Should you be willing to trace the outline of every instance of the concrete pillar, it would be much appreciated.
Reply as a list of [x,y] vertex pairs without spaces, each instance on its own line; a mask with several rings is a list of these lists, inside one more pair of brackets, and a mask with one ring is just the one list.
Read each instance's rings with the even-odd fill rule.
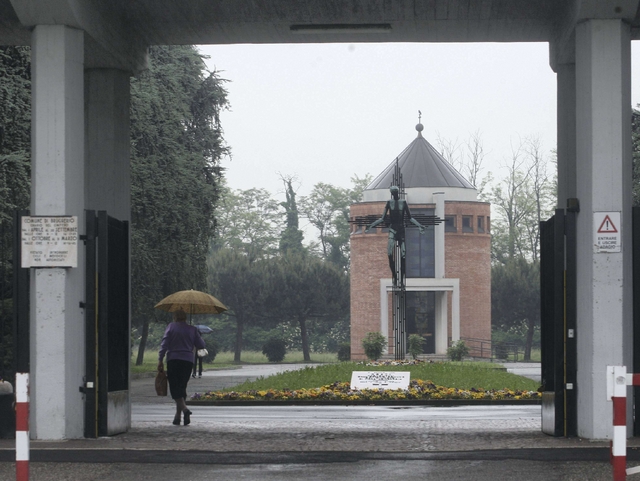
[[440,354],[442,355],[446,354],[448,346],[448,311],[447,307],[448,303],[448,291],[435,291],[435,348],[436,354]]
[[130,72],[113,69],[92,69],[85,71],[85,111],[86,139],[85,143],[86,161],[85,178],[86,204],[88,209],[105,210],[113,217],[123,220],[130,220],[130,122],[129,118],[130,96]]
[[[83,31],[63,26],[44,25],[35,27],[32,36],[32,215],[78,215],[79,233],[84,233],[84,90],[83,86],[84,64]],[[83,409],[82,396],[78,389],[81,385],[84,368],[84,334],[83,313],[78,304],[84,300],[84,252],[79,248],[78,267],[73,269],[53,268],[32,270],[30,303],[31,327],[31,408],[30,431],[34,439],[58,439],[83,437]]]
[[[435,295],[435,348],[436,354],[445,354],[448,347],[448,295],[446,291],[441,292],[436,291]],[[445,277],[445,224],[444,221],[434,227],[435,275],[435,279],[441,279]],[[435,205],[435,215],[444,220],[445,216],[445,192],[435,192],[433,195],[433,201]]]
[[566,208],[568,198],[576,198],[576,91],[575,64],[561,64],[556,67],[557,81],[557,149],[558,171],[558,193],[557,208]]
[[433,201],[435,205],[435,214],[438,218],[443,219],[443,222],[434,227],[434,244],[435,266],[435,278],[445,278],[445,225],[444,221],[445,217],[445,192],[435,192],[433,195]]
[[[630,38],[629,25],[619,20],[590,20],[579,24],[576,29],[576,109],[577,141],[576,190],[581,209],[577,219],[577,325],[578,365],[577,381],[578,409],[578,435],[592,439],[602,439],[611,437],[611,405],[606,399],[605,369],[607,365],[631,365],[632,314],[631,229],[631,149]],[[595,253],[594,248],[595,212],[620,212],[621,253]]]

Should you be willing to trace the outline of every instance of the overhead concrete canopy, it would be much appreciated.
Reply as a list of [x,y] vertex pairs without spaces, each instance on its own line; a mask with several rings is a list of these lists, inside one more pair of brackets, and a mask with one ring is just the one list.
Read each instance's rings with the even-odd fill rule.
[[550,42],[557,57],[573,56],[575,27],[583,18],[623,19],[632,25],[632,38],[640,38],[640,17],[637,0],[602,1],[596,0],[360,0],[349,2],[334,0],[280,1],[276,2],[247,0],[135,0],[0,0],[0,45],[28,45],[31,41],[30,30],[36,25],[60,24],[81,29],[86,33],[85,42],[87,52],[85,62],[86,67],[120,67],[137,71],[145,66],[145,49],[147,45],[192,44],[375,42]]
[[[77,215],[82,233],[84,209],[119,209],[129,216],[129,76],[146,68],[148,46],[179,44],[394,42],[549,42],[550,62],[558,81],[558,187],[560,207],[569,199],[579,199],[581,212],[576,223],[576,336],[572,338],[577,350],[575,381],[564,386],[567,391],[576,387],[577,435],[598,440],[611,435],[611,420],[602,413],[612,412],[605,396],[607,366],[633,365],[633,330],[631,178],[631,105],[630,40],[640,38],[639,0],[354,0],[347,2],[339,0],[37,0],[0,0],[0,45],[32,45],[32,215]],[[35,270],[31,275],[30,298],[31,392],[30,436],[41,439],[79,438],[83,431],[83,401],[77,387],[90,372],[82,367],[84,353],[85,255],[79,254],[78,269]],[[593,233],[598,226],[594,219],[603,212],[621,213],[619,252],[594,252]],[[443,209],[444,199],[438,194],[436,214]],[[632,403],[627,404],[627,419],[632,419]],[[467,193],[474,189],[456,188]]]

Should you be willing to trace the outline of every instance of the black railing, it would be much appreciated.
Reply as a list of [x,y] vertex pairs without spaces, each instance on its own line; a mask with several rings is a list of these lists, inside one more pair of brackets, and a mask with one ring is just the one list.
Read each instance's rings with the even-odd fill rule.
[[469,357],[478,358],[501,362],[515,362],[524,361],[524,348],[516,343],[473,338],[460,338],[465,344],[469,351]]

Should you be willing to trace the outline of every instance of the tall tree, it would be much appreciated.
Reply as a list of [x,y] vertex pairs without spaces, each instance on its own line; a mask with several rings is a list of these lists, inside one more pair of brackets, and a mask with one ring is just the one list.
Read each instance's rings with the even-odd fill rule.
[[281,253],[301,253],[305,251],[302,242],[304,237],[302,232],[299,228],[299,213],[296,200],[296,193],[292,185],[293,181],[293,177],[282,177],[285,188],[286,201],[280,204],[284,208],[286,217],[286,224],[281,236],[279,249]]
[[0,221],[6,222],[11,219],[13,210],[28,208],[30,200],[30,143],[31,121],[31,94],[30,49],[26,47],[0,47],[0,122]]
[[30,65],[30,50],[26,47],[0,47],[0,248],[0,376],[13,383],[15,371],[13,363],[12,277],[13,273],[12,250],[13,235],[12,224],[12,216],[15,209],[28,209],[30,200],[30,158],[31,106],[30,86],[31,82]]
[[221,192],[221,198],[216,212],[217,226],[216,236],[212,244],[213,249],[224,248],[231,248],[245,253],[251,261],[276,255],[278,251],[279,238],[282,222],[279,204],[266,189],[255,188],[246,190],[233,190],[224,186]]
[[512,149],[512,156],[509,163],[505,166],[507,173],[506,177],[493,187],[488,197],[496,214],[492,218],[492,257],[495,262],[505,263],[517,257],[522,257],[532,261],[537,261],[539,256],[539,222],[551,215],[556,204],[556,191],[555,178],[548,174],[549,158],[542,153],[540,140],[535,136],[521,142]]
[[330,263],[309,255],[298,253],[291,253],[278,259],[273,259],[272,263],[279,271],[277,287],[271,294],[274,301],[273,305],[282,320],[288,321],[299,328],[300,333],[304,361],[310,361],[310,349],[308,327],[307,321],[311,319],[333,321],[343,316],[349,305],[349,299],[348,276],[343,270]]
[[231,316],[235,323],[234,362],[240,362],[243,345],[243,334],[247,326],[269,323],[275,324],[275,320],[268,317],[268,312],[275,303],[273,299],[274,290],[280,288],[280,279],[272,268],[273,264],[266,260],[251,260],[249,256],[239,250],[224,248],[215,251],[210,255],[207,262],[208,268],[208,283],[211,290],[229,309],[226,315]]
[[318,231],[321,249],[320,253],[322,258],[345,270],[349,268],[349,242],[350,234],[349,215],[350,205],[361,200],[362,192],[372,179],[370,174],[361,179],[356,176],[351,178],[352,188],[343,188],[324,183],[317,183],[309,195],[301,199],[301,212]]
[[633,178],[633,188],[632,192],[633,198],[633,206],[640,206],[640,111],[634,108],[632,111],[632,148],[633,170],[632,174]]
[[207,72],[203,59],[194,46],[157,46],[150,49],[149,70],[131,81],[132,200],[132,304],[133,324],[142,328],[137,363],[142,362],[150,318],[156,317],[152,306],[163,297],[175,291],[189,288],[202,289],[206,284],[206,257],[216,224],[214,214],[219,192],[220,158],[227,153],[220,124],[220,111],[228,106],[223,80],[214,72]]
[[504,331],[511,331],[525,336],[525,360],[531,360],[531,351],[535,329],[539,325],[540,311],[540,295],[539,262],[529,262],[522,258],[515,258],[504,264],[499,263],[492,266],[492,323],[494,327]]
[[456,139],[452,141],[444,138],[438,135],[436,141],[441,154],[445,159],[475,187],[480,191],[484,188],[484,183],[480,176],[481,171],[484,170],[483,164],[486,156],[481,134],[479,130],[469,135],[468,140],[463,144]]
[[556,186],[555,177],[548,174],[549,159],[543,154],[540,139],[536,137],[529,137],[522,142],[513,151],[511,162],[507,167],[508,176],[491,191],[490,199],[498,215],[493,217],[492,234],[492,255],[494,263],[492,270],[492,325],[498,329],[516,331],[525,335],[525,358],[530,359],[532,343],[535,330],[539,324],[539,264],[540,222],[551,215],[556,204]]

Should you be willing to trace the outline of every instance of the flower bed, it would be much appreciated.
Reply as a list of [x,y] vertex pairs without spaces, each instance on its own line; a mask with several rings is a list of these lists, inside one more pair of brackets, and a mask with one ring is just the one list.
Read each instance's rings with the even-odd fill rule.
[[534,391],[515,391],[507,389],[497,390],[472,389],[468,390],[438,386],[431,381],[417,380],[411,380],[408,389],[389,390],[375,389],[351,390],[349,382],[338,382],[317,388],[290,390],[252,390],[240,392],[224,392],[220,391],[194,394],[190,400],[196,402],[245,401],[332,402],[348,403],[353,402],[426,401],[457,400],[476,401],[500,401],[537,400],[541,399],[541,393]]

